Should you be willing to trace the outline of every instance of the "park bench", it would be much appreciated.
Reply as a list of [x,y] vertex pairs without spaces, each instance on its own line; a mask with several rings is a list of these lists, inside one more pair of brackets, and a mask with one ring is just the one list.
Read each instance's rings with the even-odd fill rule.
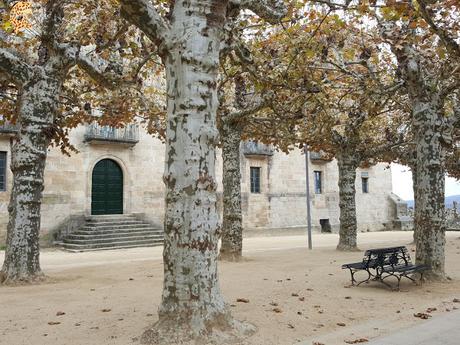
[[[357,285],[374,280],[379,281],[390,287],[392,286],[383,280],[394,276],[398,281],[397,289],[399,290],[400,282],[403,277],[407,278],[416,283],[415,279],[411,275],[415,273],[419,273],[421,282],[423,278],[423,272],[428,268],[423,265],[414,265],[411,260],[408,250],[405,246],[400,246],[396,247],[375,249],[370,249],[365,252],[363,260],[360,262],[346,264],[342,265],[342,269],[350,269],[352,285]],[[358,282],[355,278],[355,273],[364,271],[369,275],[365,280]]]

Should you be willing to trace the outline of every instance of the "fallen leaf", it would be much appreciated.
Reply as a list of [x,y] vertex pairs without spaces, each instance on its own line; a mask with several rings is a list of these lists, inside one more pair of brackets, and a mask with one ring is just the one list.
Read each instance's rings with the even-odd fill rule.
[[62,323],[60,322],[51,321],[47,323],[49,324],[47,325],[58,325]]
[[426,312],[429,313],[431,313],[437,310],[437,308],[436,308],[430,307],[432,308],[427,308]]
[[288,323],[287,327],[288,325],[288,328],[294,329],[295,328],[292,324]]
[[291,296],[294,297],[298,297],[299,296],[298,293],[292,293]]
[[102,309],[101,311],[105,313],[107,312],[111,312],[111,309]]
[[278,306],[278,303],[274,302],[273,302],[268,303],[272,306]]
[[243,298],[238,298],[237,297],[236,302],[245,303],[249,303],[249,299]]
[[414,317],[420,318],[423,319],[427,319],[432,317],[431,315],[424,313],[417,313],[413,315],[415,316]]
[[347,325],[344,323],[340,322],[336,324],[339,326],[344,327]]
[[460,299],[456,298],[454,298],[453,301],[453,303],[460,303]]
[[65,312],[59,311],[56,313],[56,316],[61,316],[67,314]]
[[299,297],[299,301],[305,301],[305,297]]
[[368,339],[364,338],[358,338],[360,339],[350,340],[345,340],[345,343],[350,344],[354,344],[368,342]]
[[345,299],[352,299],[352,297],[350,296],[346,296]]
[[282,310],[279,308],[275,308],[272,310],[276,313],[282,313]]

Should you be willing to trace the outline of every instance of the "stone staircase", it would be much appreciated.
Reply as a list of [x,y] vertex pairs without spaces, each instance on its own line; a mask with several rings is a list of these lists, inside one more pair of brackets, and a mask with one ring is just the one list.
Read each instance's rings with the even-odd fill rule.
[[138,219],[133,215],[128,214],[124,215],[115,215],[93,216],[87,217],[84,226],[68,235],[63,241],[63,249],[77,252],[116,249],[141,247],[158,246],[163,245],[163,230],[155,227],[149,223]]

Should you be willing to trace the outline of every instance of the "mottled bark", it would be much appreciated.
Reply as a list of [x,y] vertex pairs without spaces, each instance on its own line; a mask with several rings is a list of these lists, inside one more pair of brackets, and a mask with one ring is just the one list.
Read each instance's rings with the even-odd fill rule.
[[426,76],[418,52],[412,47],[407,45],[400,49],[393,49],[396,55],[405,80],[412,108],[412,116],[416,153],[415,167],[416,189],[414,197],[417,203],[415,209],[414,223],[416,230],[415,240],[416,246],[416,263],[427,265],[428,269],[425,276],[430,279],[445,279],[445,207],[444,203],[445,193],[445,154],[443,146],[444,139],[443,137],[445,122],[442,110],[443,106],[440,91],[436,86],[437,82],[430,79]]
[[214,1],[176,1],[171,21],[172,45],[165,60],[167,84],[167,107],[168,111],[165,174],[166,194],[165,235],[163,259],[164,263],[164,286],[159,313],[159,321],[143,335],[143,342],[158,344],[171,344],[191,342],[204,343],[225,343],[252,329],[243,327],[234,321],[224,300],[218,282],[217,261],[220,227],[217,206],[215,167],[217,137],[216,116],[218,103],[216,86],[219,66],[219,52],[222,28],[225,18],[226,2]]
[[[222,112],[221,119],[220,134],[222,145],[223,169],[223,213],[222,236],[222,242],[220,252],[220,258],[224,260],[233,261],[238,261],[242,258],[243,236],[242,212],[241,201],[241,178],[240,155],[240,145],[243,128],[239,119],[232,119],[230,114]],[[246,86],[242,77],[235,78],[235,95],[234,100],[235,108],[239,111],[246,109],[247,105],[245,99]]]
[[224,260],[233,261],[238,261],[242,258],[243,233],[241,199],[241,182],[240,159],[240,147],[242,130],[238,124],[223,120],[220,133],[222,144],[223,170],[223,208],[222,241],[220,252],[220,258]]
[[6,283],[29,282],[43,277],[39,262],[39,239],[42,193],[44,186],[44,174],[47,151],[51,138],[50,132],[57,109],[59,96],[62,85],[62,78],[45,66],[44,68],[36,68],[30,80],[21,88],[19,98],[19,132],[12,147],[12,159],[11,168],[13,175],[13,185],[8,209],[9,215],[5,258],[0,276],[0,280]]
[[356,189],[355,185],[356,179],[357,160],[352,155],[352,153],[342,152],[336,155],[338,165],[339,175],[339,179],[338,183],[339,189],[340,226],[339,233],[339,242],[337,246],[337,250],[348,251],[358,250],[357,245],[357,229],[356,206],[355,196],[356,194]]
[[443,279],[445,275],[445,206],[444,202],[445,194],[445,180],[444,157],[443,149],[440,138],[442,131],[440,127],[442,120],[439,114],[436,102],[430,101],[428,102],[416,102],[413,111],[413,116],[417,154],[415,199],[417,203],[415,209],[414,224],[416,231],[415,239],[416,245],[416,263],[429,266],[429,271],[425,276],[431,279]]
[[[415,215],[415,211],[417,207],[417,192],[418,186],[417,181],[416,164],[414,163],[410,165],[410,166],[412,173],[413,192],[414,196],[414,217]],[[414,220],[413,229],[413,240],[414,240],[413,244],[417,243],[416,242],[417,234],[418,234],[417,227],[415,222]]]

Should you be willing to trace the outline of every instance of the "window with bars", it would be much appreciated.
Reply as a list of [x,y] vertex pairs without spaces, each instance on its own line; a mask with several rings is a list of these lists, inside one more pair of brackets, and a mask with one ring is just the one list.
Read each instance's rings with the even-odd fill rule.
[[315,194],[322,194],[322,172],[320,171],[314,171],[314,186]]
[[261,168],[259,167],[250,167],[250,187],[251,193],[260,193],[260,174]]
[[0,191],[6,191],[6,180],[7,162],[7,152],[0,151]]

